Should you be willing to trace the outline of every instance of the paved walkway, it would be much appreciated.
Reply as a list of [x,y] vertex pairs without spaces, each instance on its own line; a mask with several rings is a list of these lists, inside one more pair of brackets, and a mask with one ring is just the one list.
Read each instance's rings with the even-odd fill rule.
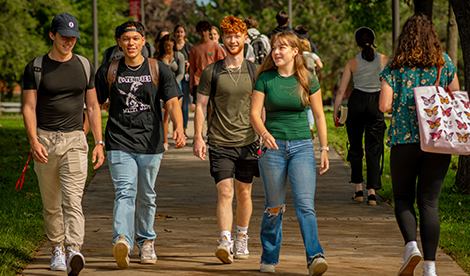
[[[130,267],[124,270],[117,268],[112,253],[112,216],[114,193],[107,162],[101,167],[87,189],[83,202],[86,221],[86,237],[82,252],[86,258],[86,266],[80,275],[198,275],[262,275],[258,272],[261,249],[259,234],[262,214],[264,209],[264,194],[260,179],[256,179],[253,185],[253,214],[249,231],[250,258],[246,260],[236,260],[232,265],[223,265],[214,257],[218,236],[216,213],[217,192],[212,179],[209,174],[209,163],[201,161],[192,155],[192,147],[188,146],[183,149],[170,149],[164,156],[156,186],[158,194],[157,202],[158,206],[155,227],[158,236],[156,240],[156,251],[158,259],[157,265],[140,265],[138,255],[138,249],[133,248]],[[349,167],[335,151],[330,152],[330,171],[326,174],[318,177],[315,202],[317,214],[320,240],[330,267],[325,275],[349,276],[396,275],[402,263],[401,257],[404,253],[403,240],[399,231],[392,209],[387,203],[379,201],[378,206],[370,206],[350,200],[354,187],[349,184]],[[276,266],[276,275],[308,275],[304,249],[292,201],[290,190],[287,197],[283,228],[283,245],[281,251],[280,264]],[[24,275],[67,275],[63,272],[49,271],[50,257],[50,245],[47,241],[40,249],[31,264],[23,271]],[[438,249],[437,260],[437,272],[442,276],[461,276],[468,275],[448,256]],[[422,275],[421,263],[417,269],[416,275]],[[319,147],[318,143],[314,145],[317,156]],[[188,140],[190,146],[192,141]]]

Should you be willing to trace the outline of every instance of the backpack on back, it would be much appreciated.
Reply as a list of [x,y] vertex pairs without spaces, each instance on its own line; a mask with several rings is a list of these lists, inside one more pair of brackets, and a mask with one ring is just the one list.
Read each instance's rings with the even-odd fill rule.
[[255,35],[253,36],[249,36],[250,38],[250,44],[253,48],[255,56],[255,60],[254,63],[258,64],[262,64],[268,53],[261,38],[261,35]]

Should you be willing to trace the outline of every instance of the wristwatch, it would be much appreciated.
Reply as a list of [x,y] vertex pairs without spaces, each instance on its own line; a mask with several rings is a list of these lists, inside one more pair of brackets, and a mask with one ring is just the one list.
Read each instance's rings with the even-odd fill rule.
[[101,141],[95,141],[95,146],[98,145],[102,145],[104,148],[104,141],[100,140]]
[[328,152],[329,152],[330,148],[327,146],[323,146],[325,147],[320,147],[320,151],[324,151],[324,150]]

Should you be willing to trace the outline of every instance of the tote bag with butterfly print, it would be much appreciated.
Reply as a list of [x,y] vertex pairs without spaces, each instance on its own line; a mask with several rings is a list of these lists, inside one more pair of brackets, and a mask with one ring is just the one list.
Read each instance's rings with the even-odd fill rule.
[[421,149],[426,152],[449,154],[467,155],[470,154],[470,103],[467,91],[447,91],[442,87],[438,86],[440,77],[440,68],[439,68],[436,86],[423,86],[413,88],[414,92],[417,114],[419,123],[420,143]]

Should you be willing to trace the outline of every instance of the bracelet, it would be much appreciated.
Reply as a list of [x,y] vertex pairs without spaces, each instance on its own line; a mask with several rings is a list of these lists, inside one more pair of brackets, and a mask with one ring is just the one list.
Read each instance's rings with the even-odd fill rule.
[[327,146],[322,146],[324,147],[320,147],[320,151],[324,151],[324,150],[328,152],[329,152],[329,147]]
[[104,148],[104,143],[101,139],[100,141],[95,141],[95,146],[98,145],[102,145]]
[[264,135],[265,135],[270,132],[267,131],[265,132],[260,136],[264,139]]

